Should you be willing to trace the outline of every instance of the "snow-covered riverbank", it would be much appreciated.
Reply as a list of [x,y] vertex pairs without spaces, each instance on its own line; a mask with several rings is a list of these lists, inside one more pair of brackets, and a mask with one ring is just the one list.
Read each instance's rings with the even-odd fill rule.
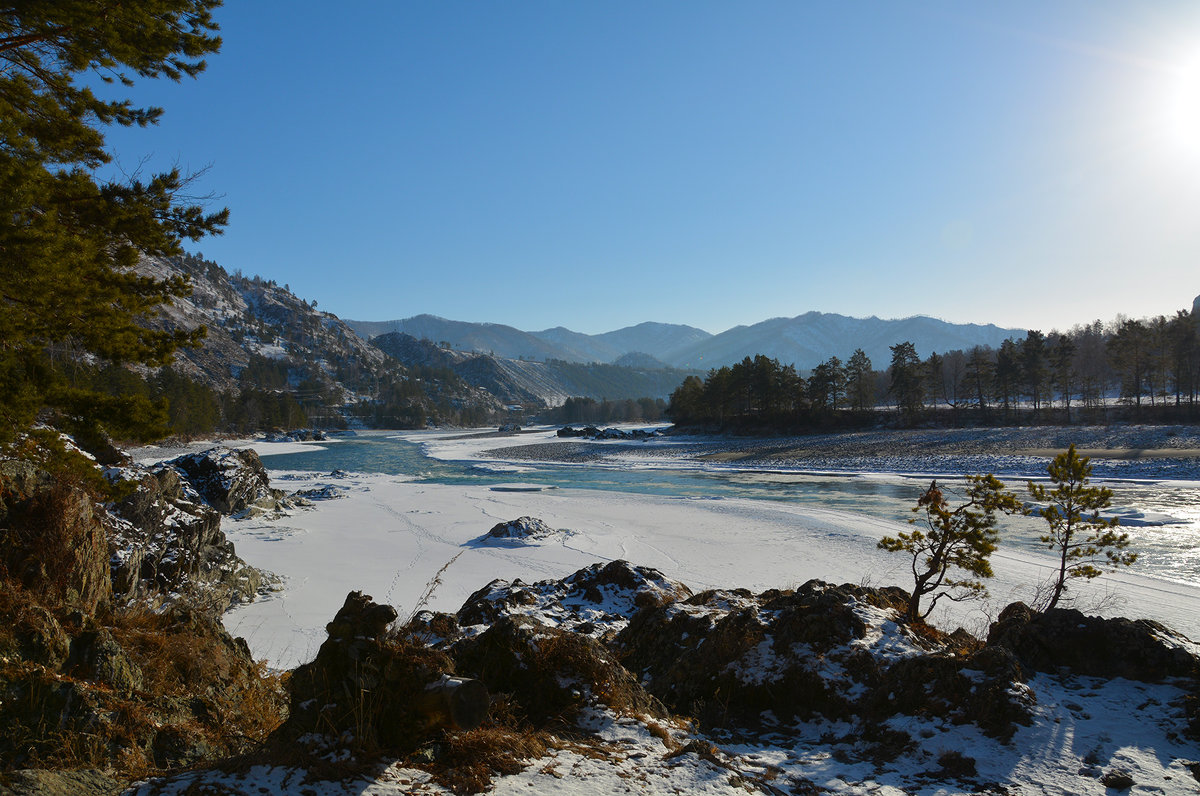
[[[223,527],[242,557],[284,577],[283,590],[226,614],[226,627],[247,639],[255,655],[283,669],[311,659],[326,636],[325,626],[350,590],[360,590],[396,607],[402,619],[421,608],[456,612],[473,592],[495,578],[531,581],[562,578],[590,564],[619,558],[654,568],[698,591],[708,588],[788,589],[811,579],[877,585],[909,585],[905,561],[875,548],[879,537],[907,527],[899,522],[848,510],[782,500],[647,494],[535,484],[530,458],[496,451],[514,442],[559,445],[551,430],[510,438],[490,434],[430,432],[406,435],[439,460],[464,463],[490,473],[490,483],[434,483],[386,473],[271,471],[276,487],[309,490],[326,498],[280,519],[227,520]],[[1144,788],[1168,794],[1195,792],[1190,745],[1177,734],[1182,693],[1176,685],[1091,678],[1061,673],[1032,675],[1027,683],[1036,697],[1032,723],[1006,743],[987,736],[971,723],[960,725],[936,717],[902,716],[887,722],[887,729],[914,741],[908,752],[888,764],[860,755],[849,724],[818,719],[755,738],[716,737],[719,749],[700,734],[692,753],[671,752],[643,720],[597,712],[595,719],[605,755],[581,755],[571,748],[553,749],[518,773],[496,779],[493,793],[691,792],[743,794],[747,783],[812,786],[837,794],[952,793],[965,781],[950,765],[966,758],[972,783],[995,783],[995,792],[1100,793],[1118,772]],[[1200,637],[1200,588],[1125,571],[1075,589],[1079,606],[1097,614],[1155,618],[1194,638]],[[947,606],[935,619],[947,631],[961,624],[979,636],[1007,602],[1028,598],[1048,573],[1045,558],[1030,550],[1002,549],[993,558],[996,573],[990,602]],[[312,784],[302,769],[262,767],[241,773],[197,772],[159,789],[179,793],[203,782],[235,792],[304,793]],[[320,784],[324,793],[447,792],[399,760],[361,778]],[[600,450],[607,465],[642,472],[669,460],[676,469],[690,458],[675,455],[679,442],[668,439],[633,452],[620,444],[597,443],[581,450]],[[522,516],[537,516],[556,532],[535,539],[484,539],[493,525]],[[272,462],[273,444],[254,444]]]
[[[903,559],[875,549],[877,540],[906,526],[851,513],[767,501],[689,499],[566,489],[526,491],[418,483],[383,475],[353,474],[335,477],[285,473],[279,483],[289,489],[330,487],[346,496],[281,519],[229,521],[224,527],[242,557],[284,577],[284,591],[234,610],[225,621],[232,633],[246,637],[255,653],[284,668],[310,658],[324,637],[324,625],[349,590],[361,590],[397,607],[402,616],[415,610],[431,579],[448,564],[425,608],[455,611],[471,593],[494,578],[533,580],[562,577],[590,563],[620,558],[657,569],[694,587],[790,588],[813,578],[836,582],[906,585],[908,577]],[[1081,607],[1099,608],[1102,614],[1154,618],[1194,638],[1200,637],[1200,589],[1121,572],[1075,588]],[[1049,575],[1044,558],[1019,550],[997,553],[990,602],[950,606],[934,620],[948,630],[959,624],[980,633],[1005,603],[1032,597],[1035,586]],[[534,515],[562,533],[534,543],[484,543],[479,540],[495,523]]]

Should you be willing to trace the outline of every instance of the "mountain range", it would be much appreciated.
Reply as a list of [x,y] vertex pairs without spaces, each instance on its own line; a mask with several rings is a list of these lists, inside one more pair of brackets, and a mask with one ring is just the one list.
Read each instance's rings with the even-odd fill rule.
[[393,331],[460,349],[515,359],[578,362],[627,362],[630,356],[643,366],[650,361],[681,369],[702,370],[731,364],[760,353],[805,371],[834,356],[846,361],[856,348],[862,348],[877,369],[887,368],[891,357],[890,346],[906,341],[913,343],[920,356],[959,349],[966,350],[978,345],[996,347],[1008,337],[1024,337],[1025,330],[1003,328],[990,324],[955,324],[922,315],[895,320],[850,317],[832,313],[810,312],[791,318],[774,318],[748,326],[738,326],[715,335],[691,326],[648,322],[592,336],[561,327],[531,332],[500,324],[454,321],[427,314],[405,319],[377,322],[348,320],[344,322],[367,340]]
[[592,336],[560,327],[530,333],[502,324],[453,321],[429,315],[384,322],[344,321],[270,280],[229,273],[215,263],[191,255],[165,260],[143,260],[138,271],[160,279],[178,275],[190,279],[193,293],[168,306],[150,323],[161,328],[208,327],[204,346],[179,352],[176,368],[221,391],[247,385],[292,391],[299,400],[314,402],[339,394],[346,401],[376,401],[397,382],[409,383],[406,401],[421,403],[428,418],[445,418],[464,411],[489,413],[511,404],[557,406],[570,396],[615,400],[641,397],[666,398],[688,376],[762,353],[805,371],[834,355],[844,360],[861,347],[881,371],[890,363],[889,345],[911,341],[921,356],[980,345],[997,346],[1009,336],[1023,336],[1023,331],[992,326],[953,324],[923,316],[898,320],[862,319],[817,312],[737,327],[715,335],[691,326],[648,322]]

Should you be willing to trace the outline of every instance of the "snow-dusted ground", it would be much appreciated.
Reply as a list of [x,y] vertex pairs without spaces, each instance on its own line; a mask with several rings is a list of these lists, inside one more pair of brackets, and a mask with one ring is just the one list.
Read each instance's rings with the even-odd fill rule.
[[[277,668],[291,667],[312,657],[325,637],[324,627],[352,589],[397,606],[402,619],[421,608],[455,611],[471,593],[495,578],[535,580],[563,577],[589,564],[619,558],[658,569],[697,590],[710,587],[785,588],[815,578],[833,582],[907,585],[904,561],[875,549],[877,539],[907,526],[854,513],[775,501],[662,497],[520,484],[523,465],[518,458],[483,453],[514,442],[467,433],[410,435],[438,459],[475,461],[513,476],[513,484],[461,486],[424,483],[384,474],[272,472],[276,486],[289,490],[327,487],[340,496],[278,520],[226,520],[223,527],[245,560],[283,576],[283,590],[228,613],[225,625]],[[942,754],[957,751],[976,760],[975,783],[990,783],[987,793],[1110,794],[1098,777],[1118,767],[1133,776],[1135,793],[1198,793],[1200,750],[1178,736],[1177,706],[1182,693],[1173,685],[1038,674],[1028,681],[1037,696],[1036,721],[1005,744],[982,734],[975,726],[896,716],[887,723],[919,740],[916,750],[882,766],[854,756],[848,727],[821,720],[788,727],[754,739],[715,738],[720,749],[712,760],[692,753],[673,755],[642,721],[599,713],[591,717],[595,732],[609,743],[606,755],[561,748],[494,782],[495,794],[696,793],[808,793],[809,782],[832,794],[945,794],[975,791],[939,769]],[[315,782],[296,769],[261,767],[239,773],[199,772],[140,791],[318,794],[446,793],[425,774],[395,762],[355,781]],[[1099,613],[1156,619],[1200,639],[1200,588],[1121,572],[1075,589],[1081,606],[1103,608]],[[991,603],[954,606],[934,618],[946,630],[960,624],[979,635],[1004,603],[1032,597],[1033,586],[1049,575],[1044,557],[1020,550],[1003,550],[995,556]],[[482,541],[491,526],[521,516],[537,516],[559,532],[534,541]],[[657,457],[677,467],[691,460],[670,452],[687,441],[654,442]],[[305,443],[257,443],[262,454],[313,448]],[[653,467],[652,457],[613,445],[613,452]],[[691,736],[676,728],[674,740],[685,744]],[[544,436],[537,433],[514,440],[524,444]]]
[[[788,588],[814,578],[834,582],[906,585],[908,576],[902,558],[876,549],[878,539],[908,526],[854,514],[783,503],[738,499],[702,500],[567,489],[528,491],[420,483],[385,475],[355,474],[333,477],[302,473],[276,474],[276,485],[289,490],[331,487],[347,498],[326,501],[282,519],[226,521],[224,528],[242,558],[284,577],[284,591],[235,609],[225,617],[229,630],[246,638],[255,654],[282,668],[310,659],[324,639],[324,627],[350,590],[361,590],[397,607],[402,617],[422,607],[454,612],[472,592],[495,578],[534,580],[563,577],[593,562],[622,559],[653,568],[694,588]],[[1075,587],[1083,606],[1106,603],[1104,614],[1155,618],[1193,638],[1200,638],[1200,589],[1122,572]],[[1033,586],[1047,577],[1046,559],[1031,552],[1010,549],[994,556],[993,602],[957,605],[934,621],[950,630],[958,623],[979,633],[1007,602],[1032,596]],[[535,516],[563,532],[536,545],[481,544],[480,539],[495,524],[522,516]],[[416,605],[434,574],[449,563],[427,606]]]

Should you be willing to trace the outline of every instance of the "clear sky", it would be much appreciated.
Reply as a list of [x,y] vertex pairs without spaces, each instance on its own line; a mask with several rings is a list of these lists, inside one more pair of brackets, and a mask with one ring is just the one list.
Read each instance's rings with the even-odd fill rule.
[[273,279],[341,317],[378,321],[425,313],[534,330],[560,325],[592,334],[649,320],[688,324],[712,331],[813,310],[890,318],[923,313],[955,321],[1047,330],[1123,314],[1139,318],[1190,307],[1200,283],[1200,2],[896,2],[507,0],[503,2],[235,0],[217,13],[225,46],[196,81],[137,83],[128,96],[167,109],[158,128],[109,133],[123,169],[208,168],[193,187],[233,211],[226,234],[190,246],[228,268]]

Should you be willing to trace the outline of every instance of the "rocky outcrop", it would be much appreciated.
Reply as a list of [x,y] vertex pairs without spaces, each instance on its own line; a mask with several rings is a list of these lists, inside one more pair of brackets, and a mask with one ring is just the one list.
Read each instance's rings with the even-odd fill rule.
[[54,481],[49,475],[28,462],[0,461],[0,561],[8,575],[27,589],[87,613],[93,613],[111,602],[112,592],[106,530],[101,520],[102,513],[89,493],[81,487]]
[[[113,588],[119,600],[159,603],[180,599],[218,615],[236,603],[253,599],[270,577],[242,561],[221,529],[221,513],[170,463],[139,475],[137,489],[114,506],[110,522],[109,551]],[[193,471],[207,474],[200,482],[214,503],[227,507],[242,505],[247,497],[263,495],[266,474],[256,456],[249,460],[259,467],[227,467],[220,479],[214,462],[241,462],[245,459],[229,455],[186,457]]]
[[[121,606],[113,597],[111,560],[102,509],[85,489],[57,481],[27,464],[0,463],[0,712],[0,764],[4,767],[86,766],[146,770],[184,765],[245,751],[254,740],[255,727],[275,727],[283,705],[253,660],[244,641],[233,640],[214,617],[169,608],[159,613]],[[54,787],[91,789],[91,779],[28,773],[12,777],[31,788]]]
[[471,595],[457,613],[457,620],[462,626],[491,625],[506,616],[524,615],[533,617],[546,624],[597,638],[611,637],[624,627],[640,608],[658,606],[691,596],[691,591],[683,584],[670,580],[654,568],[635,566],[619,560],[601,564],[594,564],[560,580],[549,580],[527,585],[521,581],[496,580]]
[[613,653],[592,637],[548,626],[528,616],[504,616],[481,634],[458,642],[450,650],[460,672],[479,679],[492,690],[508,693],[521,718],[536,727],[558,724],[574,725],[584,709],[599,704],[621,714],[638,713],[665,717],[666,711],[658,701],[646,693],[632,673],[622,666]]
[[277,734],[277,739],[290,741],[312,732],[337,738],[344,730],[358,748],[410,752],[429,736],[431,723],[419,707],[420,697],[429,687],[442,681],[443,676],[453,674],[453,663],[446,654],[415,642],[404,634],[388,633],[388,626],[398,615],[393,607],[374,603],[370,596],[351,591],[335,618],[327,626],[328,637],[313,661],[294,670],[290,683],[291,712],[288,721]]
[[1121,677],[1148,682],[1156,682],[1168,677],[1200,678],[1200,662],[1195,655],[1195,645],[1157,622],[1149,620],[1109,619],[1085,615],[1075,609],[1056,609],[1039,613],[1020,602],[1007,605],[989,631],[987,645],[1009,650],[1022,664],[1037,671],[1054,672],[1064,668],[1078,674],[1109,678]]
[[499,523],[492,527],[483,538],[484,542],[491,540],[517,540],[542,538],[554,535],[557,531],[538,518],[527,516],[523,516],[516,519]]
[[232,449],[216,447],[200,453],[185,455],[164,463],[178,470],[203,501],[220,513],[233,516],[258,510],[263,511],[278,509],[286,493],[271,487],[268,474],[258,454],[250,449]]
[[957,724],[974,723],[989,735],[1005,740],[1011,738],[1018,725],[1031,725],[1036,698],[1032,690],[1025,685],[1023,671],[1014,656],[1003,648],[990,647],[965,657],[938,653],[904,658],[895,662],[884,671],[866,704],[868,715],[885,717],[897,714],[938,716]]
[[832,718],[851,713],[850,690],[817,672],[818,661],[829,656],[847,665],[845,671],[858,673],[858,680],[877,678],[877,665],[865,659],[855,660],[850,643],[865,637],[866,623],[854,613],[850,593],[829,593],[822,583],[810,582],[795,593],[769,592],[756,596],[745,590],[703,592],[688,599],[638,613],[615,641],[628,667],[645,681],[650,691],[678,712],[694,715],[711,724],[753,720],[764,711],[772,709],[779,718],[808,717],[818,713]]
[[613,440],[640,441],[663,436],[659,429],[638,429],[626,430],[610,427],[602,430],[594,426],[587,426],[578,429],[571,426],[565,426],[557,431],[557,436],[561,438],[584,438],[596,440]]

